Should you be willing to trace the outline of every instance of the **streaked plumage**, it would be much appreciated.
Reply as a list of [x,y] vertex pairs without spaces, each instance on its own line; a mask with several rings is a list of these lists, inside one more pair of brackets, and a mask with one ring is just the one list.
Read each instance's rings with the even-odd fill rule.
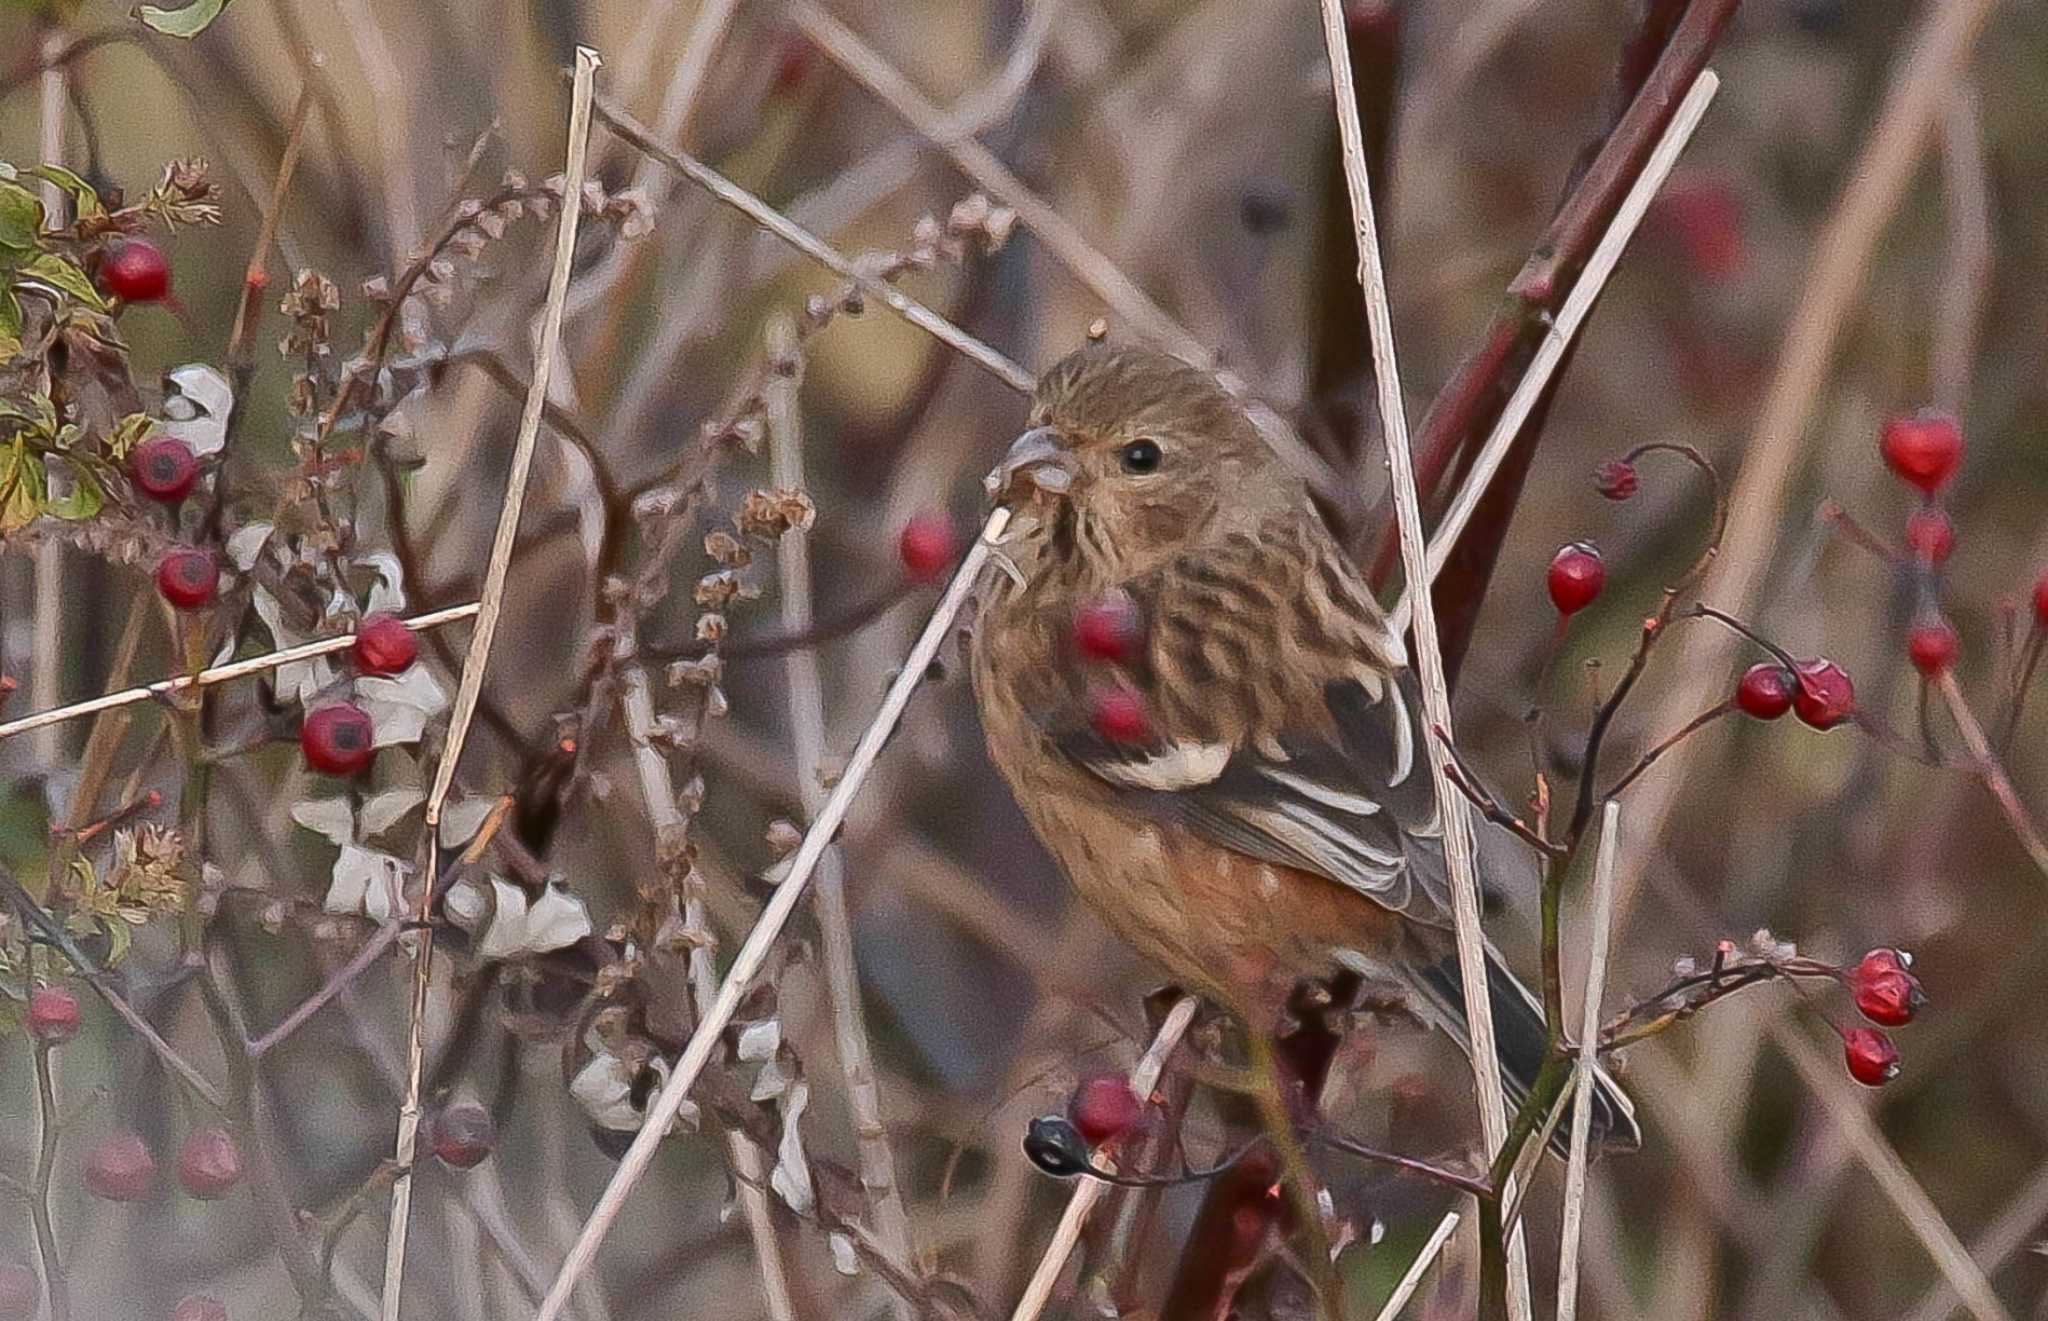
[[[1305,486],[1274,457],[1241,408],[1208,374],[1151,351],[1091,346],[1066,357],[1040,381],[1028,431],[989,482],[1018,513],[1004,550],[1016,573],[996,576],[974,627],[973,673],[992,756],[1037,831],[1083,895],[1121,936],[1177,977],[1265,1029],[1277,1019],[1292,984],[1342,962],[1407,991],[1416,1011],[1466,1044],[1441,833],[1401,644],[1311,504]],[[1507,1068],[1525,1086],[1542,1060],[1542,1023],[1532,1000],[1496,962],[1492,989]],[[1076,611],[1114,591],[1126,594],[1145,624],[1141,642],[1121,660],[1085,657],[1073,641]],[[1143,737],[1107,737],[1090,718],[1099,693],[1117,687],[1137,693],[1146,717]],[[1611,1124],[1633,1131],[1618,1093],[1603,1107]]]

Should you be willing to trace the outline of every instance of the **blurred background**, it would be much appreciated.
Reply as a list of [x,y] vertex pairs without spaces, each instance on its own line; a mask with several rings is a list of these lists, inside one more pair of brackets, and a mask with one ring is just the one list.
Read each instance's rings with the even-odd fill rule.
[[[1749,0],[1713,57],[1724,88],[1618,270],[1567,368],[1474,637],[1456,708],[1466,757],[1519,803],[1535,762],[1568,783],[1593,702],[1627,663],[1642,618],[1703,541],[1712,503],[1697,475],[1651,457],[1634,501],[1602,501],[1593,468],[1647,440],[1697,445],[1730,485],[1735,528],[1704,594],[1789,650],[1846,665],[1878,732],[1719,720],[1629,798],[1612,1007],[1760,927],[1836,963],[1878,944],[1911,948],[1934,1003],[1899,1039],[1904,1072],[1881,1091],[1848,1081],[1825,997],[1765,986],[1624,1055],[1646,1146],[1597,1165],[1588,1213],[1584,1311],[1605,1318],[1950,1316],[2048,1316],[2048,1107],[2043,884],[1935,699],[1941,767],[1916,758],[1922,690],[1903,643],[1922,596],[1819,515],[1829,499],[1892,547],[1914,501],[1877,457],[1884,417],[1933,405],[1961,416],[1969,451],[1946,501],[1957,533],[1939,599],[1962,636],[1959,685],[1994,732],[2011,705],[2008,631],[2030,629],[2047,491],[2048,18],[2038,6],[1959,0]],[[1357,309],[1316,6],[1170,0],[833,0],[829,15],[772,0],[525,3],[239,0],[194,41],[151,33],[108,0],[0,9],[0,160],[45,159],[43,55],[60,52],[61,160],[96,184],[143,192],[173,157],[206,157],[223,189],[224,224],[168,237],[177,301],[123,314],[136,382],[221,356],[301,88],[312,90],[299,165],[277,221],[274,295],[304,269],[335,282],[334,346],[345,360],[379,313],[362,282],[397,279],[465,199],[559,171],[573,46],[601,52],[600,94],[847,253],[909,254],[899,286],[1035,374],[1107,319],[1109,335],[1214,354],[1368,496],[1384,484],[1363,381],[1329,373],[1329,325]],[[567,798],[522,816],[526,845],[586,903],[597,933],[631,934],[669,880],[702,897],[722,954],[743,938],[788,831],[856,740],[937,593],[906,569],[901,531],[943,515],[963,543],[980,515],[979,480],[1021,426],[1020,394],[876,305],[830,317],[844,283],[596,126],[592,175],[653,223],[585,228],[547,436],[543,441],[464,792]],[[988,765],[959,657],[950,646],[853,811],[841,843],[860,984],[923,1309],[1008,1314],[1069,1193],[1021,1155],[1027,1119],[1063,1107],[1080,1077],[1136,1059],[1157,977],[1078,908]],[[1611,106],[1615,60],[1638,15],[1624,0],[1353,5],[1390,59],[1360,74],[1385,108],[1382,216],[1406,394],[1417,418],[1492,316]],[[493,967],[459,944],[441,963],[430,1022],[430,1083],[493,1113],[493,1154],[471,1171],[429,1163],[417,1179],[407,1317],[528,1316],[621,1150],[565,1082],[590,1059],[589,972],[528,958]],[[366,462],[345,505],[363,547],[405,546],[411,609],[473,599],[499,505],[553,231],[526,218],[450,273],[446,299],[405,305],[398,386],[375,437],[403,455],[402,506]],[[199,1290],[240,1318],[296,1315],[274,1204],[244,1193],[201,1203],[163,1186],[131,1206],[89,1195],[80,1163],[109,1129],[139,1131],[167,1170],[199,1114],[128,1028],[86,996],[86,1032],[60,1054],[65,1138],[49,1195],[79,1317],[159,1317]],[[607,1243],[577,1316],[871,1317],[898,1306],[846,1233],[793,1210],[787,1188],[744,1206],[715,1114],[667,1143]],[[342,1315],[373,1314],[384,1244],[381,1186],[404,1061],[408,961],[387,956],[256,1066],[252,1094],[284,1201],[331,1235]],[[695,865],[666,866],[618,707],[608,594],[653,564],[676,583],[638,622],[648,652],[700,654],[705,533],[732,529],[749,491],[793,484],[815,504],[810,556],[821,639],[823,767],[806,764],[774,549],[758,544],[724,620],[723,716],[695,678],[654,688]],[[373,921],[319,912],[335,850],[291,815],[316,789],[284,745],[224,768],[210,808],[208,862],[267,902],[222,906],[215,954],[257,1036],[365,946]],[[741,1014],[779,1039],[728,1070],[818,1163],[859,1164],[815,925],[804,915],[764,997]],[[1466,1068],[1443,1040],[1390,1025],[1359,1031],[1342,1052],[1327,1110],[1359,1139],[1420,1156],[1467,1151],[1476,1131]],[[1341,1259],[1355,1315],[1371,1316],[1452,1200],[1439,1188],[1330,1158],[1325,1171],[1361,1238]],[[1090,1240],[1047,1315],[1151,1315],[1202,1192],[1173,1189],[1150,1220]],[[1616,768],[1721,698],[1753,656],[1690,623],[1663,646],[1617,728]],[[101,691],[140,571],[68,551],[55,692],[16,695],[9,714]],[[74,724],[46,743],[8,742],[0,854],[19,873],[40,869],[85,736]],[[17,1032],[0,1044],[0,1259],[36,1260],[23,1197],[37,1148],[30,1050]],[[171,934],[147,931],[122,971],[140,1007],[210,1075],[222,1064]],[[282,471],[294,434],[273,295],[237,444]],[[1543,571],[1560,544],[1584,537],[1604,550],[1610,584],[1558,645]],[[9,552],[0,659],[23,683],[36,668],[29,555]],[[1470,1254],[1455,1246],[1406,1314],[1470,1315]],[[1555,1274],[1556,1165],[1529,1203],[1539,1298]],[[2022,803],[2048,787],[2035,709],[2006,749]],[[141,716],[117,766],[176,799],[177,765],[144,761],[157,717]],[[692,497],[666,561],[641,490]],[[749,1212],[766,1215],[790,1310],[765,1290]],[[803,481],[772,469],[763,428],[801,431]],[[1530,906],[1508,902],[1493,933],[1528,968]],[[1218,1115],[1199,1103],[1187,1124],[1198,1164],[1228,1143]],[[993,153],[1029,198],[962,170],[969,143]],[[1160,311],[1145,317],[1074,254],[1094,254]],[[134,673],[175,668],[163,630],[149,630]]]

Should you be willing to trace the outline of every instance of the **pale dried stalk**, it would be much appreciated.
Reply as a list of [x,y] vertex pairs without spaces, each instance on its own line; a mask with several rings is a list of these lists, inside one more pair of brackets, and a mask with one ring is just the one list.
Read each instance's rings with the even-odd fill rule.
[[1610,950],[1615,865],[1618,851],[1620,803],[1610,800],[1604,806],[1592,891],[1591,931],[1573,1105],[1571,1142],[1563,1204],[1556,1320],[1574,1321],[1576,1314],[1581,1229],[1583,1223],[1594,1081],[1601,1016],[1600,1010]]
[[[883,1116],[879,1088],[862,1002],[840,850],[830,848],[819,861],[813,896],[824,974],[857,1145],[860,1180],[868,1197],[875,1238],[894,1258],[915,1260],[911,1229]],[[826,752],[822,682],[815,648],[794,648],[785,659],[799,799],[806,815],[815,817],[826,796],[818,777]],[[798,378],[778,378],[765,392],[774,482],[782,488],[804,490],[805,481]],[[812,582],[807,531],[798,527],[781,538],[777,556],[783,630],[793,636],[808,633],[812,620]],[[783,358],[797,352],[794,326],[786,316],[771,323],[769,353]],[[915,1313],[909,1301],[897,1295],[893,1307],[901,1321],[911,1321]]]
[[788,877],[782,881],[737,954],[709,1012],[702,1017],[605,1190],[542,1303],[536,1321],[556,1321],[576,1281],[589,1269],[597,1250],[719,1043],[722,1035],[802,897],[822,855],[924,675],[1011,518],[1008,508],[998,508],[990,515],[885,696],[881,708],[857,744],[839,780],[793,856]]
[[1446,1214],[1420,1252],[1411,1264],[1377,1316],[1376,1321],[1394,1321],[1417,1289],[1422,1277],[1445,1247],[1460,1222],[1460,1214],[1454,1210]]
[[452,710],[448,736],[424,810],[427,855],[417,915],[421,922],[412,981],[406,1085],[400,1109],[394,1160],[400,1172],[393,1182],[383,1285],[383,1321],[398,1321],[402,1292],[425,1046],[424,1037],[433,948],[433,930],[427,923],[438,866],[439,823],[475,711],[505,595],[511,557],[551,373],[557,353],[581,204],[591,103],[600,56],[588,47],[577,47],[566,161],[554,256],[532,376],[514,446],[501,511],[480,597],[479,609]]
[[[198,672],[109,693],[67,706],[41,711],[0,724],[0,740],[25,731],[148,700],[168,698],[190,689],[206,687],[274,669],[285,664],[331,654],[348,648],[354,643],[354,633],[304,643]],[[480,603],[469,603],[417,615],[402,621],[416,633],[479,614]]]
[[612,131],[653,159],[678,172],[709,192],[715,199],[745,215],[778,238],[856,285],[864,293],[963,355],[1017,391],[1031,393],[1036,379],[1014,362],[885,281],[878,278],[816,236],[723,175],[689,155],[663,146],[645,127],[619,107],[602,98],[595,103],[595,113]]
[[[1110,1185],[1096,1179],[1084,1178],[1071,1196],[1053,1237],[1012,1315],[1012,1321],[1035,1321],[1046,1305],[1084,1229],[1089,1214]],[[1129,1076],[1130,1086],[1140,1098],[1150,1097],[1168,1060],[1192,1019],[1198,1003],[1194,997],[1184,997],[1172,1007],[1147,1050]],[[1095,1167],[1107,1171],[1115,1169],[1114,1157],[1103,1151],[1092,1157]]]
[[1990,191],[1978,94],[1972,83],[1959,79],[1941,126],[1941,161],[1949,246],[1938,292],[1929,373],[1934,404],[1952,413],[1960,412],[1968,392],[1985,296],[1988,290],[1994,248]]
[[1938,682],[1944,699],[1982,778],[2000,807],[2015,835],[2043,874],[2048,876],[2048,842],[2044,842],[1956,681],[1952,669],[1943,672]]
[[[1427,581],[1433,584],[1515,438],[1523,426],[1654,199],[1693,134],[1717,91],[1720,78],[1711,70],[1703,70],[1689,90],[1587,262],[1582,273],[1559,310],[1431,540],[1427,558]],[[1413,602],[1413,590],[1406,590],[1391,615],[1395,633],[1406,631]]]
[[[36,548],[33,563],[33,623],[30,684],[31,701],[37,706],[52,707],[59,701],[63,660],[63,562],[66,549],[60,540],[50,537]],[[69,66],[53,59],[66,45],[62,28],[53,24],[43,42],[42,56],[47,66],[39,77],[40,152],[43,163],[63,165],[63,130]],[[62,760],[62,742],[52,727],[35,739],[35,759],[47,774],[55,771]],[[43,206],[52,226],[61,224],[67,195],[54,183],[45,182],[41,187]]]
[[[1981,1270],[1997,1270],[2017,1251],[2038,1241],[2038,1228],[2048,1215],[2048,1165],[2036,1170],[2026,1186],[1985,1229],[1977,1239],[1972,1255]],[[1907,1321],[1945,1321],[1953,1312],[1952,1292],[1945,1279],[1933,1283],[1914,1311],[1907,1315]]]
[[[1477,870],[1467,801],[1449,779],[1446,740],[1454,727],[1433,605],[1427,590],[1413,593],[1413,626],[1431,775],[1442,829],[1478,1103],[1488,1160],[1505,1144],[1507,1117],[1488,991],[1485,938],[1481,926]],[[1366,161],[1341,0],[1322,0],[1321,9],[1347,185],[1354,219],[1377,394],[1405,576],[1412,585],[1428,582],[1427,555]],[[1519,1235],[1510,1237],[1509,1312],[1514,1321],[1529,1321],[1531,1311],[1524,1253]]]

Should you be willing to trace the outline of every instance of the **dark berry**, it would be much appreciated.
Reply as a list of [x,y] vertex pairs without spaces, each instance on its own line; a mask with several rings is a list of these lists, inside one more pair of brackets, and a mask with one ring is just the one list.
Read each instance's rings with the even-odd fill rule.
[[1144,623],[1137,606],[1128,593],[1116,591],[1087,602],[1076,613],[1073,632],[1076,648],[1087,658],[1123,663],[1135,658],[1144,639]]
[[1937,566],[1945,562],[1953,549],[1955,537],[1953,524],[1944,511],[1929,504],[1914,510],[1907,519],[1905,529],[1905,541],[1908,548],[1917,558]]
[[1589,542],[1574,542],[1557,551],[1548,571],[1547,586],[1551,598],[1559,613],[1569,617],[1596,600],[1604,585],[1606,574],[1603,560],[1596,546]]
[[1596,489],[1601,496],[1614,501],[1627,501],[1639,490],[1639,475],[1634,465],[1624,460],[1610,460],[1600,465],[1596,470]]
[[1936,678],[1951,667],[1959,651],[1959,638],[1955,629],[1944,619],[1937,617],[1915,625],[1908,631],[1907,650],[1912,664],[1925,678]]
[[1137,693],[1125,686],[1097,690],[1091,699],[1090,725],[1099,736],[1112,743],[1143,743],[1152,740],[1152,724],[1144,702]]
[[334,776],[347,777],[358,774],[370,765],[375,755],[374,732],[371,717],[359,707],[343,702],[322,707],[308,714],[302,723],[300,739],[305,761],[310,769]]
[[224,1303],[210,1296],[198,1294],[184,1296],[177,1304],[172,1314],[171,1321],[229,1321],[229,1313]]
[[117,1130],[108,1134],[87,1154],[82,1175],[86,1189],[96,1197],[115,1202],[135,1202],[147,1196],[154,1181],[156,1170],[155,1163],[141,1137],[131,1131]]
[[1796,666],[1797,690],[1794,696],[1794,708],[1798,718],[1804,723],[1818,730],[1830,729],[1852,716],[1855,706],[1854,686],[1847,672],[1831,660],[1817,658],[1799,662]]
[[125,302],[140,303],[160,301],[169,295],[171,283],[170,266],[163,252],[154,244],[144,239],[129,239],[111,251],[100,264],[100,280],[109,293]]
[[35,1321],[41,1300],[39,1279],[34,1269],[25,1263],[9,1261],[0,1264],[0,1321]]
[[1849,988],[1858,1010],[1871,1021],[1887,1027],[1898,1027],[1909,1023],[1926,1001],[1924,990],[1910,970],[1910,956],[1897,949],[1879,948],[1868,952],[1848,976]]
[[1059,1178],[1071,1178],[1089,1169],[1091,1160],[1089,1148],[1069,1119],[1058,1115],[1036,1117],[1029,1123],[1023,1145],[1027,1157],[1043,1172]]
[[219,580],[218,562],[211,551],[193,547],[178,547],[167,553],[157,566],[156,581],[160,594],[176,609],[189,611],[201,609],[216,597]]
[[401,672],[413,664],[418,654],[418,640],[413,631],[393,614],[379,612],[364,617],[358,626],[350,653],[359,672],[374,675],[387,675]]
[[952,520],[940,512],[925,512],[915,516],[906,523],[899,537],[898,551],[906,575],[912,582],[934,582],[944,575],[960,553]]
[[81,1020],[81,1009],[77,996],[67,987],[56,985],[35,987],[31,994],[27,1022],[32,1038],[45,1045],[52,1046],[69,1041],[78,1033]]
[[136,489],[149,499],[169,504],[181,501],[189,494],[199,475],[199,463],[189,447],[183,441],[169,435],[154,435],[136,445],[128,454],[128,473]]
[[1872,1028],[1858,1027],[1843,1031],[1845,1059],[1850,1075],[1865,1086],[1880,1087],[1896,1077],[1900,1069],[1898,1050],[1884,1032]]
[[430,1143],[434,1156],[445,1164],[458,1169],[469,1170],[490,1155],[495,1145],[496,1133],[494,1121],[488,1109],[475,1100],[456,1101],[442,1108],[431,1118]]
[[1964,452],[1964,440],[1955,417],[1935,411],[1924,411],[1910,416],[1895,417],[1886,423],[1881,436],[1881,452],[1885,461],[1899,478],[1931,495],[1951,479],[1959,467]]
[[1737,705],[1745,713],[1760,720],[1775,720],[1792,708],[1798,688],[1798,681],[1791,671],[1775,662],[1761,662],[1747,669],[1739,681],[1736,696]]
[[1092,1147],[1119,1137],[1136,1124],[1144,1105],[1122,1074],[1106,1073],[1089,1076],[1081,1081],[1069,1102],[1068,1116],[1084,1140]]
[[202,1200],[216,1200],[226,1196],[241,1182],[243,1175],[243,1160],[237,1144],[227,1131],[217,1127],[197,1130],[189,1135],[181,1151],[178,1166],[179,1184],[189,1196]]

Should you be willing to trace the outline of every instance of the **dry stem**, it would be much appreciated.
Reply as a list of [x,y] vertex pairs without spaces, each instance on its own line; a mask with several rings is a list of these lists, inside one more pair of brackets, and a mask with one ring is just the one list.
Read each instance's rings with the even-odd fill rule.
[[1585,986],[1580,1041],[1587,1045],[1580,1053],[1576,1069],[1571,1142],[1563,1205],[1556,1321],[1573,1321],[1576,1315],[1580,1236],[1586,1192],[1587,1160],[1598,1051],[1591,1046],[1599,1037],[1601,1003],[1610,951],[1613,884],[1619,837],[1620,804],[1610,799],[1604,807],[1593,885],[1589,960]]

